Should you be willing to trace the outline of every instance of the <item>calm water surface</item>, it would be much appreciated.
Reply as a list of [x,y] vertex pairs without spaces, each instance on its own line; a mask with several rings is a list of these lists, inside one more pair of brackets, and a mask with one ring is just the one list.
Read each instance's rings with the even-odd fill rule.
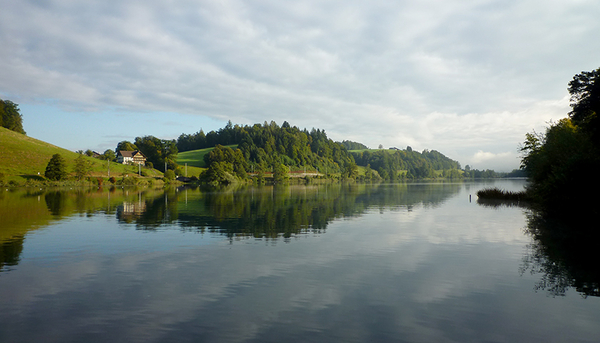
[[522,207],[477,204],[476,190],[492,186],[510,190],[522,190],[523,180],[506,180],[491,182],[332,185],[247,188],[228,188],[217,191],[194,189],[153,190],[118,189],[93,191],[3,190],[0,194],[0,342],[598,342],[600,335],[600,304],[597,285],[579,278],[581,267],[566,264],[547,249],[545,240],[534,238],[529,229],[532,225],[532,212]]

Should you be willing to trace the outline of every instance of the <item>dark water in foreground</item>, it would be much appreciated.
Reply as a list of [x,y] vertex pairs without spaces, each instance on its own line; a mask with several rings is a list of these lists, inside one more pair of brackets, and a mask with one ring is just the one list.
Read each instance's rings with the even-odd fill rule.
[[0,192],[0,342],[597,342],[600,338],[600,309],[595,272],[551,241],[531,232],[533,214],[525,208],[477,204],[475,191],[491,186],[520,191],[525,182],[518,180],[489,182],[303,186],[226,189],[219,191],[183,190],[157,191],[128,189],[68,192],[33,190]]

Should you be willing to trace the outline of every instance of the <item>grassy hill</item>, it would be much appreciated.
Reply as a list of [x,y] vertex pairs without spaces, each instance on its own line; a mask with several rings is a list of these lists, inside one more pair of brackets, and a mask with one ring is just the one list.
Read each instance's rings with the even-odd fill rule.
[[[187,162],[188,176],[198,176],[204,169],[208,168],[204,160],[204,156],[211,152],[215,147],[208,148],[188,151],[178,153],[176,161],[181,168],[185,168],[185,165]],[[233,149],[237,149],[237,144],[232,145],[226,145]]]
[[[7,129],[0,127],[0,173],[4,175],[6,181],[11,180],[21,181],[29,179],[42,179],[47,165],[53,154],[59,153],[67,161],[68,171],[72,171],[75,159],[79,156],[79,154]],[[90,157],[84,156],[91,164],[90,176],[98,176],[107,177],[109,164],[105,161]],[[110,162],[110,175],[118,177],[124,174],[133,174],[137,173],[137,167]],[[162,176],[162,173],[155,170],[143,169],[150,176]]]

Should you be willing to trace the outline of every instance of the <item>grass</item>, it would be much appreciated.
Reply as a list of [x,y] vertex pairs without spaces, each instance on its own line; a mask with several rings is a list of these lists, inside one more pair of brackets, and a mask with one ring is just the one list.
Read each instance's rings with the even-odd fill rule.
[[[79,154],[13,131],[0,127],[0,174],[4,174],[4,181],[8,181],[13,180],[19,183],[25,182],[29,180],[44,180],[45,169],[53,154],[59,153],[66,160],[67,169],[70,173],[73,169],[74,163]],[[107,177],[108,170],[109,166],[107,161],[100,160],[92,157],[84,156],[90,165],[90,176],[103,177]],[[137,166],[131,166],[110,162],[110,175],[117,177],[129,174],[137,174],[138,170]],[[163,175],[158,170],[143,168],[144,173],[150,177],[158,177]]]
[[[188,166],[188,175],[190,175],[190,171],[189,167],[204,168],[208,168],[204,161],[204,156],[212,151],[215,147],[208,148],[195,150],[183,152],[178,153],[176,162],[181,166],[185,166],[186,162]],[[237,149],[237,145],[226,145],[233,149]]]

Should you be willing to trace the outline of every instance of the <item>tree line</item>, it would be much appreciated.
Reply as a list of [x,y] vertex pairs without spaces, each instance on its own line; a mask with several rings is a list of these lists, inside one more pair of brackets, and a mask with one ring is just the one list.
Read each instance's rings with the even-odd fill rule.
[[[246,178],[248,172],[258,173],[259,178],[265,173],[272,173],[276,181],[284,179],[290,170],[306,170],[317,171],[321,173],[340,173],[349,165],[354,164],[354,159],[342,145],[328,138],[324,130],[314,128],[310,131],[292,126],[286,121],[280,126],[274,122],[242,126],[232,124],[230,120],[225,127],[217,131],[212,131],[205,135],[202,130],[193,135],[182,134],[177,141],[177,147],[182,151],[207,148],[215,146],[214,150],[205,156],[205,161],[209,168],[202,176],[210,182],[228,182],[235,179]],[[238,145],[235,150],[225,145]]]
[[593,71],[585,72],[575,75],[568,85],[572,110],[568,113],[568,117],[551,124],[543,133],[533,132],[527,133],[525,141],[521,144],[520,149],[523,154],[521,165],[526,171],[531,181],[527,191],[534,200],[545,208],[562,210],[553,213],[597,213],[598,209],[594,201],[589,201],[600,192],[600,184],[596,178],[584,179],[591,172],[599,170],[600,164],[600,120],[597,116],[600,112],[600,68]]
[[[445,177],[463,177],[460,171],[460,163],[445,156],[437,151],[424,149],[421,153],[415,151],[409,146],[403,150],[396,149],[352,152],[351,153],[355,160],[357,165],[364,166],[370,169],[376,170],[381,178],[393,180],[404,178],[432,178],[436,177],[435,171],[447,170]],[[406,171],[406,173],[400,173],[400,171]],[[454,173],[450,172],[454,169]]]
[[[366,168],[365,175],[360,177],[367,180],[374,179],[431,178],[438,176],[434,171],[446,170],[441,177],[462,177],[459,163],[434,150],[425,150],[421,153],[414,151],[409,147],[405,150],[370,150],[363,144],[351,141],[335,142],[328,138],[324,130],[314,128],[310,131],[293,126],[286,121],[280,127],[274,122],[242,126],[232,124],[230,120],[224,128],[206,134],[201,130],[194,134],[181,134],[177,141],[178,151],[184,151],[200,149],[216,146],[215,150],[205,156],[205,161],[209,168],[203,176],[211,182],[227,182],[237,178],[244,178],[247,172],[253,172],[261,174],[265,172],[273,173],[274,178],[284,178],[288,170],[309,168],[323,174],[336,174],[343,178],[358,178],[358,165]],[[237,145],[237,149],[231,149],[225,145]],[[365,150],[350,152],[348,150]]]

